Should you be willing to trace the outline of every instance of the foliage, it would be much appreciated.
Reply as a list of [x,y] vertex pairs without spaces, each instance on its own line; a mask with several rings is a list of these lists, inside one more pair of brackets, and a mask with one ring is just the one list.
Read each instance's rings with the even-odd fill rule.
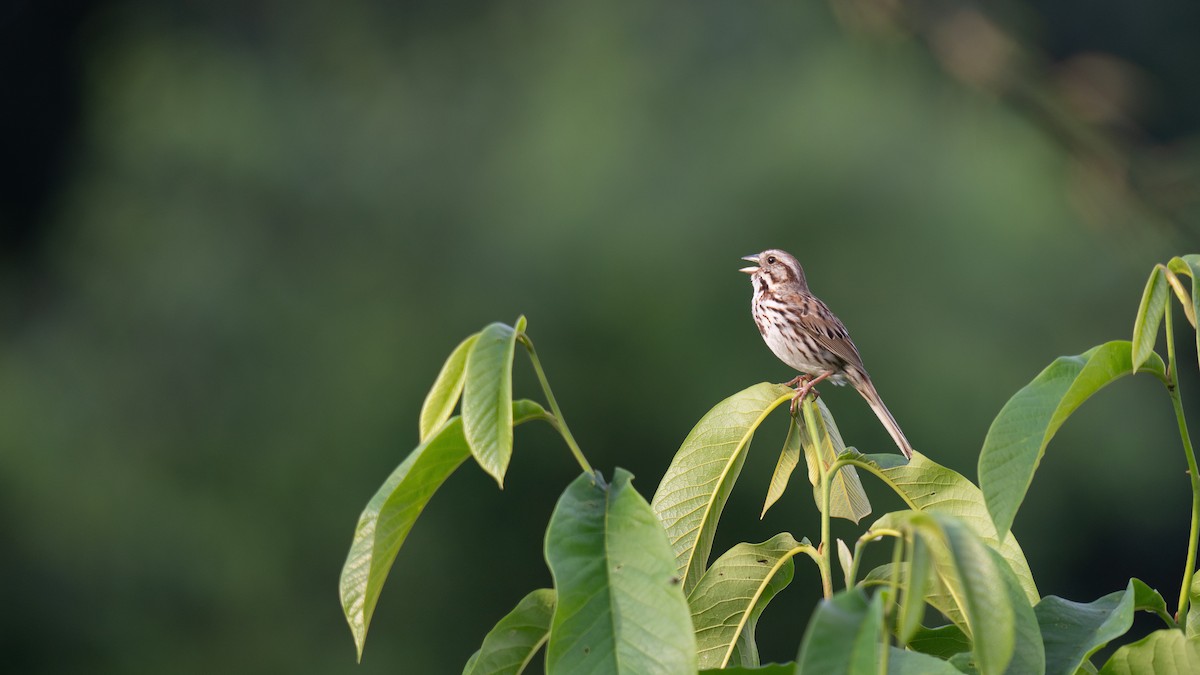
[[[1077,356],[1059,358],[1005,404],[987,434],[979,459],[980,487],[917,452],[910,462],[895,454],[866,455],[846,446],[826,404],[809,396],[793,419],[765,500],[764,513],[786,488],[790,475],[803,455],[822,519],[818,544],[783,531],[762,544],[739,543],[709,563],[717,525],[744,465],[754,434],[774,411],[794,396],[789,387],[761,382],[726,398],[701,419],[683,442],[649,503],[632,487],[632,474],[618,467],[608,483],[588,463],[567,427],[521,317],[512,326],[492,324],[462,342],[449,357],[420,412],[421,443],[382,485],[360,518],[341,579],[342,604],[361,657],[371,617],[390,569],[406,535],[441,483],[470,456],[502,486],[512,453],[514,425],[544,421],[560,432],[583,471],[563,492],[546,529],[545,554],[555,588],[532,591],[484,637],[480,650],[467,661],[464,674],[521,673],[545,645],[547,673],[900,673],[1063,674],[1097,671],[1090,657],[1128,632],[1138,611],[1154,613],[1166,626],[1139,641],[1123,645],[1099,668],[1101,673],[1187,673],[1200,668],[1200,611],[1192,604],[1200,513],[1200,481],[1178,390],[1170,295],[1173,291],[1194,330],[1200,310],[1200,255],[1191,255],[1154,268],[1138,311],[1132,341],[1110,341]],[[1093,394],[1123,375],[1148,372],[1164,384],[1173,404],[1192,483],[1192,529],[1176,613],[1170,614],[1163,596],[1138,579],[1090,603],[1040,596],[1025,557],[1010,528],[1050,441],[1066,419]],[[794,663],[760,665],[754,630],[765,607],[793,581],[796,556],[816,564],[824,595],[800,639]],[[851,546],[830,537],[831,517],[857,522],[872,511],[859,474],[871,475],[897,494],[908,508],[877,517]],[[511,371],[517,344],[527,351],[548,404],[513,399]],[[859,575],[865,546],[890,541],[892,561]],[[844,588],[835,591],[832,552],[837,547]],[[1166,325],[1166,360],[1154,350],[1159,327]],[[924,626],[931,607],[943,625]],[[451,415],[461,396],[462,415]]]

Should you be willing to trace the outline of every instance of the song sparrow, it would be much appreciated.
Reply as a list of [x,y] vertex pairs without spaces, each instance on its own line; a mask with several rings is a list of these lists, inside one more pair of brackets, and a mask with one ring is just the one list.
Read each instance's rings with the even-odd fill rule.
[[781,250],[771,249],[742,259],[756,263],[758,267],[741,268],[742,272],[750,274],[754,290],[752,305],[753,317],[767,345],[780,360],[803,374],[788,382],[788,386],[800,384],[792,401],[792,411],[817,383],[826,380],[838,386],[849,383],[863,396],[907,459],[912,457],[912,447],[878,394],[865,369],[858,351],[843,324],[820,299],[811,294],[802,267],[792,255]]

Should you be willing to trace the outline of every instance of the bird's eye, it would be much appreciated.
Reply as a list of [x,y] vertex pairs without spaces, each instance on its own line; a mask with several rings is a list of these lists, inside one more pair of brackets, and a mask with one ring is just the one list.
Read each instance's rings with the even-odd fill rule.
[[768,256],[767,261],[768,264],[774,264],[776,261],[776,257],[774,256]]

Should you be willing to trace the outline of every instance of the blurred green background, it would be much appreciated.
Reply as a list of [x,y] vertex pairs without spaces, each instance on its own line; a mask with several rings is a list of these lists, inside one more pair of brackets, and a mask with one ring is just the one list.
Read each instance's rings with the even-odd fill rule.
[[[577,468],[548,429],[521,427],[505,491],[469,464],[438,493],[399,556],[377,611],[362,665],[357,665],[335,587],[359,510],[416,442],[418,408],[444,357],[470,331],[523,313],[572,430],[595,466],[630,468],[647,499],[690,426],[715,402],[755,382],[793,377],[764,347],[752,323],[740,256],[779,246],[801,258],[813,288],[848,324],[880,391],[917,449],[972,478],[987,425],[1006,400],[1054,358],[1128,335],[1150,265],[1199,248],[1200,10],[1187,0],[1135,7],[1115,2],[998,3],[985,14],[973,4],[840,0],[826,2],[206,2],[18,2],[0,12],[6,82],[0,316],[0,644],[10,672],[175,673],[457,673],[490,626],[530,589],[550,584],[540,540],[552,507]],[[1090,601],[1140,576],[1174,602],[1185,554],[1189,492],[1168,399],[1153,381],[1132,377],[1101,393],[1068,423],[1046,457],[1015,527],[1043,593]],[[781,415],[757,439],[715,549],[785,531],[813,537],[817,522],[804,480],[761,523],[757,516],[784,429]],[[767,611],[759,630],[764,660],[792,659],[820,586],[815,571],[800,564],[794,584]],[[867,452],[895,451],[873,414],[852,390],[822,389],[848,442]],[[1196,430],[1200,391],[1191,334],[1182,332],[1185,401]],[[517,395],[538,395],[527,364],[517,361]],[[878,513],[899,504],[867,480]]]

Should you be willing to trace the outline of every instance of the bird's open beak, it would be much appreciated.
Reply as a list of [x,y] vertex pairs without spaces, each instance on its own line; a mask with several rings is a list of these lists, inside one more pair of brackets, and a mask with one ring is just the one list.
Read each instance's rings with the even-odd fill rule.
[[[739,269],[739,271],[748,274],[753,274],[757,272],[761,268],[757,267],[747,267]],[[759,262],[759,257],[756,253],[756,255],[752,255],[743,257],[742,260],[750,261],[757,265]]]

